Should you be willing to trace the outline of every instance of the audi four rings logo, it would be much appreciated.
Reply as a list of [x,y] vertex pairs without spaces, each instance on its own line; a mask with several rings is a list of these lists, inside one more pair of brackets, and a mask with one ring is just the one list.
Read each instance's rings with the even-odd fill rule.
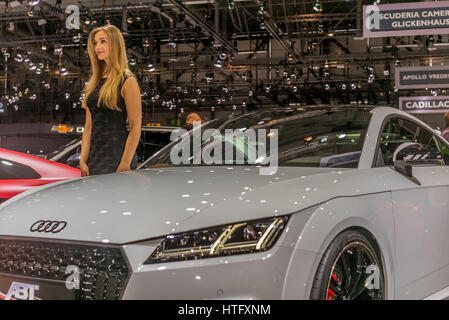
[[68,224],[64,221],[57,221],[43,220],[39,220],[32,225],[30,229],[31,232],[40,232],[53,233],[57,233],[61,232],[66,226]]

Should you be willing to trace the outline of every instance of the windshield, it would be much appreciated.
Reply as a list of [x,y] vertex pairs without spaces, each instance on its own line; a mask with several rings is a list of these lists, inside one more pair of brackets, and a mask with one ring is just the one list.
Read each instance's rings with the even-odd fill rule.
[[309,107],[292,110],[265,111],[237,116],[233,116],[212,121],[183,135],[179,132],[174,136],[176,140],[160,151],[144,163],[141,168],[149,168],[175,166],[235,165],[266,165],[276,157],[278,166],[324,167],[338,167],[357,168],[371,115],[368,109],[346,107],[330,108]]

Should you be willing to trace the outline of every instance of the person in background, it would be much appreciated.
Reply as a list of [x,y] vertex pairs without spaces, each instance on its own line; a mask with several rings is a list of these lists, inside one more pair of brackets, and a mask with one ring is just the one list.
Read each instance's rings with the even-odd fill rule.
[[444,123],[445,129],[441,134],[449,143],[449,112],[446,112],[444,116]]
[[[83,133],[80,163],[81,175],[85,176],[132,170],[137,166],[136,150],[140,139],[142,111],[140,90],[136,78],[130,71],[128,66],[124,39],[119,29],[112,24],[92,30],[88,39],[88,49],[92,70],[92,75],[85,89],[85,97],[83,101],[83,107],[86,112],[85,128]],[[127,121],[129,125],[129,133],[127,129]]]
[[207,121],[204,120],[206,119],[201,118],[201,116],[196,113],[191,113],[187,115],[186,120],[182,128],[188,131],[192,129],[193,129],[194,122],[197,121],[201,124]]

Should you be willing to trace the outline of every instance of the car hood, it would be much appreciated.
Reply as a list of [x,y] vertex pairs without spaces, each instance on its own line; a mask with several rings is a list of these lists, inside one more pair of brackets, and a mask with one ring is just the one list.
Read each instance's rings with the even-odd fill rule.
[[[182,167],[131,171],[123,173],[94,176],[53,184],[22,194],[0,206],[0,235],[9,236],[32,237],[121,244],[163,236],[167,234],[236,222],[275,216],[290,214],[337,196],[359,194],[367,192],[376,192],[383,186],[372,177],[365,187],[355,187],[354,181],[361,181],[362,175],[376,176],[363,170],[344,169],[280,167],[275,175],[260,175],[258,167]],[[30,228],[37,220],[65,221],[68,225],[59,233],[31,232]]]

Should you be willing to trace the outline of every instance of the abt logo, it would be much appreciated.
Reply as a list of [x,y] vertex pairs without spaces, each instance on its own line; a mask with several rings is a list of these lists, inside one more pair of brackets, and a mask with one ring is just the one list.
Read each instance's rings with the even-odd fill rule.
[[17,282],[13,282],[6,296],[5,300],[9,300],[13,299],[20,300],[34,300],[35,296],[35,291],[39,291],[39,286],[35,285]]

